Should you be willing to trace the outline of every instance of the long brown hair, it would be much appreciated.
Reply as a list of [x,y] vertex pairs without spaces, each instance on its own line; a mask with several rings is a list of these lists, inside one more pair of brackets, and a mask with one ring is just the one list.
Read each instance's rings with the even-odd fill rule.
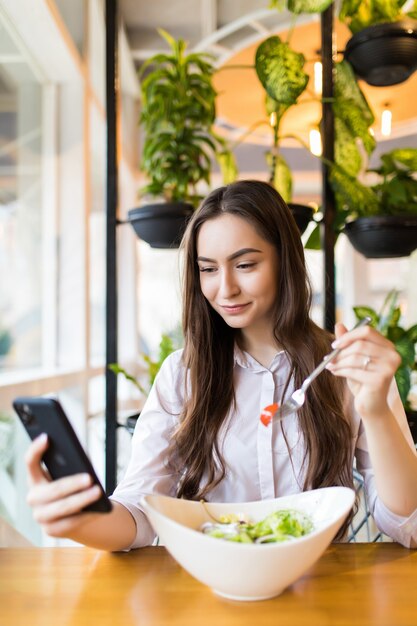
[[[179,459],[184,472],[177,496],[192,499],[202,498],[225,477],[225,465],[218,447],[217,436],[230,408],[235,401],[233,383],[234,349],[237,331],[228,326],[209,304],[202,294],[197,259],[197,237],[202,224],[225,213],[236,215],[250,223],[262,237],[276,247],[279,259],[278,296],[273,314],[275,322],[274,333],[277,341],[288,354],[292,365],[285,389],[293,376],[295,387],[300,386],[303,380],[330,349],[331,335],[320,328],[310,319],[311,291],[305,265],[304,253],[299,231],[288,207],[276,190],[266,183],[246,179],[217,189],[208,195],[190,221],[182,243],[184,254],[183,297],[183,327],[185,344],[183,358],[190,385],[178,430],[172,442],[172,455]],[[335,485],[352,486],[351,428],[343,410],[344,383],[326,371],[310,387],[307,403],[298,413],[305,444],[305,471],[304,490]]]

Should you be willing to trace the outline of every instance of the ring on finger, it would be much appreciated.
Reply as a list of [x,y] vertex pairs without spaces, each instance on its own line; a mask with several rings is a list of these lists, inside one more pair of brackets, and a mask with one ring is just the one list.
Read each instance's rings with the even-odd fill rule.
[[363,370],[366,370],[369,365],[371,361],[371,357],[368,355],[364,357],[362,367]]

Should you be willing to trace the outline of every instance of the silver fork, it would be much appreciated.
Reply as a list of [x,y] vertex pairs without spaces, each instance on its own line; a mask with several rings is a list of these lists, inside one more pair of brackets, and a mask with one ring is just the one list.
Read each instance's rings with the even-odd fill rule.
[[[290,398],[272,415],[271,420],[281,420],[290,414],[298,411],[303,405],[305,401],[306,393],[307,389],[319,374],[324,370],[328,363],[334,359],[340,352],[342,348],[338,347],[324,357],[322,361],[304,381],[301,387],[293,392]],[[354,329],[361,327],[370,323],[372,319],[367,315],[354,326]]]

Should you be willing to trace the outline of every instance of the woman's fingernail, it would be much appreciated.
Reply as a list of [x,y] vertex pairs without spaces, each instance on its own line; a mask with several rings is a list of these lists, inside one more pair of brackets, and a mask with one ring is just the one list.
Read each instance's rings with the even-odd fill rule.
[[340,344],[340,340],[338,339],[337,339],[333,341],[331,345],[333,348],[337,348]]
[[48,437],[46,433],[41,433],[35,440],[41,444],[43,444],[47,442]]

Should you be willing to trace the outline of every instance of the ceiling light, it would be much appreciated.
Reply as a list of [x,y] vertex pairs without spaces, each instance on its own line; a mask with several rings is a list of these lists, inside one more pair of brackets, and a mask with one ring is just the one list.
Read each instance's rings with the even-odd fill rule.
[[273,112],[271,112],[269,119],[270,126],[273,128],[276,126],[277,122],[277,114],[274,110]]
[[388,108],[388,104],[386,104],[381,117],[381,134],[386,137],[388,137],[391,135],[392,125],[392,111]]
[[309,133],[309,144],[311,153],[317,156],[321,156],[322,152],[322,143],[321,138],[320,131],[316,129],[312,129]]
[[322,94],[322,63],[318,61],[314,63],[314,92],[317,96]]

